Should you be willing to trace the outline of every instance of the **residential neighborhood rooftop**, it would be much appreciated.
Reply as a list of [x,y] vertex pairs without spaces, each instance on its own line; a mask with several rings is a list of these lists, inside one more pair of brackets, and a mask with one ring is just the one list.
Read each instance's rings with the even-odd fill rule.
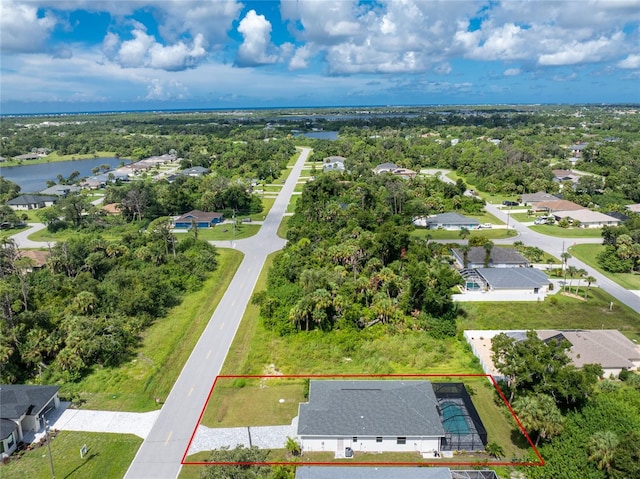
[[499,289],[509,289],[538,288],[551,283],[551,282],[545,273],[535,268],[476,268],[477,273],[483,277],[492,288]]
[[452,479],[451,471],[447,468],[443,467],[386,467],[382,466],[378,467],[331,466],[301,466],[296,469],[296,479]]
[[320,436],[444,436],[444,430],[437,407],[437,400],[430,382],[422,380],[311,380],[309,392],[309,403],[300,403],[299,410],[298,435]]

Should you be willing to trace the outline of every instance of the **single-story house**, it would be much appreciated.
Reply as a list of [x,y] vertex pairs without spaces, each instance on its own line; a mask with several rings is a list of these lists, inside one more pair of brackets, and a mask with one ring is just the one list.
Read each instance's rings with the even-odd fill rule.
[[626,205],[625,208],[631,212],[640,213],[640,203],[636,203],[638,204],[634,204]]
[[72,185],[54,185],[38,192],[42,195],[59,196],[66,197],[69,193],[76,192],[82,190],[78,186]]
[[331,156],[323,159],[323,172],[332,171],[339,171],[341,172],[345,170],[344,162],[346,158],[339,156]]
[[349,447],[351,451],[382,452],[416,452],[424,454],[439,452],[445,435],[440,408],[432,384],[427,380],[310,380],[309,401],[299,405],[297,434],[303,451],[330,451],[343,458]]
[[592,211],[584,208],[579,210],[559,211],[555,211],[552,213],[557,222],[562,219],[576,220],[580,221],[581,227],[586,228],[596,228],[604,226],[616,226],[620,224],[621,220],[605,214],[603,213]]
[[14,157],[15,160],[35,160],[40,158],[44,155],[40,155],[35,153],[26,153],[28,154],[24,154],[17,156]]
[[[452,472],[449,468],[443,467],[397,467],[387,466],[365,467],[341,466],[300,466],[296,468],[295,479],[453,479]],[[497,479],[497,476],[481,476],[487,479]]]
[[432,229],[459,230],[462,228],[466,228],[470,230],[479,228],[480,224],[478,219],[466,217],[457,213],[449,212],[435,215],[425,218],[419,218],[413,221],[416,226],[421,226],[421,220],[427,228]]
[[205,212],[198,210],[194,210],[177,217],[173,221],[173,228],[191,228],[195,221],[195,225],[199,228],[210,228],[220,223],[224,220],[224,216],[222,213],[212,212]]
[[121,182],[129,181],[129,175],[121,168],[117,170],[111,171],[87,178],[79,185],[86,188],[95,189],[99,189],[105,187],[109,182],[114,183],[118,181],[123,181]]
[[122,210],[122,205],[119,203],[107,203],[109,204],[104,204],[101,208],[102,211],[106,212],[106,214],[111,215],[117,215],[121,214]]
[[[490,252],[488,267],[493,268],[501,268],[530,267],[530,262],[514,248],[497,247],[493,247]],[[465,254],[458,248],[452,249],[452,253],[457,265],[461,268],[480,268],[484,267],[486,255],[486,251],[484,247],[471,247],[466,256],[466,265],[464,264]]]
[[557,211],[570,211],[581,210],[585,207],[571,201],[565,200],[555,200],[551,201],[536,202],[532,204],[533,208],[537,211],[545,211],[551,213]]
[[553,181],[561,183],[563,182],[570,181],[574,184],[578,184],[577,183],[580,177],[581,176],[569,170],[556,169],[551,171],[554,176]]
[[471,271],[475,273],[474,277],[465,278],[467,281],[466,290],[479,290],[492,291],[504,293],[531,294],[537,295],[549,291],[549,287],[552,283],[544,272],[534,268],[475,268]]
[[19,385],[0,385],[0,453],[2,457],[8,456],[15,451],[19,442],[23,441],[24,435],[28,432],[38,432],[44,428],[47,413],[57,408],[60,402],[58,395],[59,386]]
[[29,210],[42,208],[53,205],[58,200],[58,196],[30,195],[22,195],[5,202],[12,210]]
[[200,177],[205,175],[209,173],[210,169],[199,166],[195,166],[195,167],[188,168],[177,172],[178,175],[183,176]]
[[526,206],[530,206],[533,203],[545,201],[553,201],[561,199],[554,195],[547,193],[543,191],[539,191],[539,192],[527,194],[521,194],[521,203]]
[[31,264],[24,269],[29,272],[35,269],[44,267],[47,263],[50,254],[48,251],[36,250],[20,250],[20,257],[24,258],[28,258],[31,260]]
[[588,143],[575,143],[569,147],[570,152],[571,150],[572,156],[577,158],[582,156],[582,153],[584,149],[588,146]]
[[[536,332],[539,338],[545,341],[553,339],[566,339],[571,345],[568,354],[574,366],[581,367],[587,364],[598,364],[603,368],[604,377],[617,376],[623,368],[632,371],[638,371],[640,367],[640,346],[634,343],[623,335],[620,331],[611,329],[601,329],[599,330],[537,330]],[[470,330],[464,332],[465,338],[478,358],[485,372],[499,379],[504,379],[495,368],[491,355],[491,339],[500,333],[504,333],[517,339],[526,339],[526,331],[518,330]]]
[[380,164],[373,168],[373,172],[376,174],[379,174],[387,172],[392,172],[398,168],[399,167],[395,164],[390,162],[387,162]]

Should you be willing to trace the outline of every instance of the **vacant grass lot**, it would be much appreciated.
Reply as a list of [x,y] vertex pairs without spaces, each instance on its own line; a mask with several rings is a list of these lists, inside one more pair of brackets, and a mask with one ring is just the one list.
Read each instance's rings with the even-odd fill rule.
[[234,379],[220,378],[214,389],[201,423],[208,427],[236,427],[278,425],[291,424],[292,419],[298,414],[298,404],[304,401],[304,381],[300,379],[296,380],[288,379]]
[[[428,237],[433,240],[458,240],[463,241],[460,236],[460,232],[455,230],[432,230],[424,228],[416,228],[410,235],[420,238],[426,238]],[[481,236],[490,239],[499,239],[513,237],[518,233],[513,229],[483,229],[479,231],[474,231],[466,238],[468,239]]]
[[601,228],[562,228],[558,226],[544,225],[535,225],[528,228],[538,233],[556,237],[581,238],[601,238]]
[[[618,329],[629,338],[640,341],[640,316],[600,289],[592,287],[589,291],[588,300],[584,301],[558,294],[538,303],[534,302],[466,303],[462,305],[465,315],[458,320],[459,329],[571,329],[577,328],[592,329],[608,328]],[[609,311],[610,302],[614,303],[613,311]]]
[[98,368],[78,383],[67,383],[61,387],[61,395],[81,403],[87,409],[141,412],[157,409],[156,398],[164,400],[168,394],[237,269],[242,259],[242,253],[233,250],[221,249],[218,257],[219,267],[205,284],[201,291],[185,296],[182,304],[172,309],[167,316],[158,320],[143,333],[141,345],[131,360],[116,368]]
[[[227,240],[231,241],[251,237],[258,233],[260,225],[248,223],[243,223],[239,222],[236,226],[234,231],[233,223],[223,223],[211,228],[198,228],[198,239],[209,241],[222,241]],[[183,230],[179,232],[176,230],[176,236],[179,241],[184,238],[193,236],[195,232]]]
[[598,254],[604,250],[605,246],[598,244],[584,244],[572,246],[568,249],[569,253],[614,281],[623,287],[630,290],[640,290],[640,274],[622,273],[611,273],[603,270],[598,263],[596,258]]
[[[51,447],[55,477],[67,479],[93,479],[120,478],[124,476],[139,447],[142,443],[142,439],[133,435],[63,431],[52,438]],[[4,479],[47,479],[52,477],[47,447],[43,446],[27,452],[18,459],[12,459],[8,465],[0,466],[0,476]],[[88,450],[87,455],[81,460],[79,450],[86,443]]]

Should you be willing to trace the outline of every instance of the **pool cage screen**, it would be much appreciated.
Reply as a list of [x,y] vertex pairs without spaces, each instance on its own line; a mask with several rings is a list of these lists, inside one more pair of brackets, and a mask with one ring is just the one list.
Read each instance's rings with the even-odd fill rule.
[[442,443],[441,450],[446,451],[460,450],[469,451],[484,450],[487,443],[487,433],[474,405],[463,383],[432,383],[433,389],[439,404],[439,408],[445,432],[445,438]]

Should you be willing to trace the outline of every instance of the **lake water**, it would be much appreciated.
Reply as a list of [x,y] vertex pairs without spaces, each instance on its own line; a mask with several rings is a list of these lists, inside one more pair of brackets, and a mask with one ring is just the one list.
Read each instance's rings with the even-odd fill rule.
[[337,140],[339,132],[337,131],[316,131],[312,132],[300,133],[295,134],[296,138],[302,136],[307,138],[316,139],[323,139],[332,141]]
[[46,188],[46,181],[51,180],[57,182],[57,176],[60,174],[66,178],[70,176],[74,171],[80,171],[80,178],[93,176],[92,168],[107,164],[113,169],[117,168],[122,163],[128,164],[131,160],[124,160],[120,158],[94,158],[88,159],[46,163],[42,164],[25,164],[18,166],[0,166],[0,176],[17,184],[21,187],[21,193],[34,193]]

